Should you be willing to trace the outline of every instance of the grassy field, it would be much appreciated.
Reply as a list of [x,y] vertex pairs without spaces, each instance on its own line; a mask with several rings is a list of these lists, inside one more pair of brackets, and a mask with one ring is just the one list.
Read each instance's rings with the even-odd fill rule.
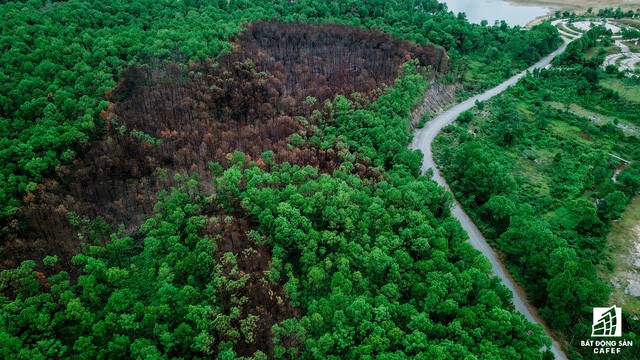
[[[566,104],[562,104],[557,102],[547,102],[545,103],[556,109],[565,111],[568,110],[573,113],[577,115],[582,117],[587,118],[596,123],[600,123],[608,121],[614,122],[616,118],[586,109],[574,103],[571,104],[567,110]],[[639,129],[632,122],[627,119],[618,118],[619,127],[627,134],[637,134]]]
[[578,35],[584,33],[585,31],[580,29],[576,27],[572,24],[571,23],[567,23],[566,26],[567,29],[571,31],[568,32],[573,33]]
[[640,21],[631,19],[618,19],[614,21],[616,22],[633,27],[639,29],[640,29]]
[[635,45],[635,43],[633,42],[626,42],[625,44],[627,45],[632,52],[636,52],[636,53],[640,52],[640,45]]
[[[595,58],[597,56],[601,49],[601,47],[593,47],[587,51],[586,54],[586,58],[590,60],[591,59]],[[616,54],[621,52],[620,48],[616,45],[612,45],[605,48],[607,52],[607,54]]]
[[637,84],[630,83],[630,80],[625,79],[611,78],[603,79],[600,81],[600,85],[615,91],[628,100],[636,102],[640,102],[640,86],[636,83]]
[[590,146],[593,142],[593,140],[587,137],[585,137],[580,128],[575,126],[570,125],[562,121],[554,120],[549,122],[551,131],[554,133],[556,138],[563,140],[570,140],[575,142],[581,145],[586,147]]
[[610,304],[615,304],[624,308],[628,311],[635,314],[640,314],[640,298],[629,295],[625,290],[629,284],[629,281],[640,281],[640,268],[637,266],[640,261],[640,195],[631,201],[621,219],[613,223],[612,230],[608,237],[608,247],[607,251],[608,255],[615,266],[615,270],[611,271],[605,268],[601,269],[600,273],[602,277],[610,282],[613,290],[610,300]]
[[577,35],[584,33],[585,32],[577,28],[573,25],[568,23],[566,24],[561,22],[554,25],[560,30],[566,32],[570,34]]

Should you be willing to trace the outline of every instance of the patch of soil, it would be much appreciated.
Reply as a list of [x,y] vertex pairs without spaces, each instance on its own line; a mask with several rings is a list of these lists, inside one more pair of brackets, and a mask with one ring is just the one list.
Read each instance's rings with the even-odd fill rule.
[[425,114],[434,117],[443,111],[445,105],[451,103],[456,97],[457,91],[463,87],[459,84],[446,84],[439,82],[433,82],[427,90],[425,96],[423,103],[413,111],[411,118],[411,126],[415,128],[418,126],[422,118]]

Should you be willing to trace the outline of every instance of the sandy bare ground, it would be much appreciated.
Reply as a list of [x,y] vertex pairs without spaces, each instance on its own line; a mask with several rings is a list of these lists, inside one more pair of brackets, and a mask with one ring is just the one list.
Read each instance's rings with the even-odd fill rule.
[[615,8],[620,7],[624,10],[635,10],[640,9],[640,0],[507,0],[507,1],[515,4],[528,5],[542,5],[547,6],[555,10],[564,10],[580,12],[584,11],[590,7],[592,7],[597,13],[597,9],[606,8]]
[[612,229],[608,237],[607,254],[611,260],[615,265],[615,270],[611,271],[604,269],[601,273],[602,278],[609,281],[613,288],[610,300],[610,304],[617,304],[629,312],[638,315],[640,314],[640,196],[636,196],[630,203],[620,219],[613,222]]

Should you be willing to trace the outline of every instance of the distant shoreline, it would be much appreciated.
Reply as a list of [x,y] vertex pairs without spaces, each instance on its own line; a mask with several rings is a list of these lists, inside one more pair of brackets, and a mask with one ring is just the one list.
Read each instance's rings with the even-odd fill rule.
[[530,28],[536,25],[540,24],[545,20],[550,18],[556,9],[554,9],[550,8],[550,10],[546,15],[542,15],[535,18],[528,22],[524,27],[525,28]]
[[596,13],[598,9],[607,8],[615,8],[620,7],[624,10],[635,10],[640,9],[640,0],[627,1],[621,0],[505,0],[508,2],[520,5],[536,5],[549,7],[551,12],[558,10],[563,10],[581,12],[586,11],[589,7],[593,8]]
[[529,28],[538,24],[553,15],[555,11],[568,11],[580,13],[586,12],[587,9],[591,7],[596,14],[599,9],[608,8],[614,8],[621,7],[624,11],[633,10],[640,10],[640,0],[629,1],[619,0],[504,0],[515,5],[535,5],[549,8],[547,14],[539,16],[535,18],[525,25],[525,27]]

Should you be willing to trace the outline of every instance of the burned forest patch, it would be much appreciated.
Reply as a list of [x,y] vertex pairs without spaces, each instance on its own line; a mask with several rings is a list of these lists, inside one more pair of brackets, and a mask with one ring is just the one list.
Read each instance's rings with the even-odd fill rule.
[[[446,72],[447,56],[443,50],[430,46],[421,46],[375,31],[335,25],[259,22],[250,25],[234,39],[234,51],[217,59],[184,64],[169,63],[154,67],[147,65],[133,66],[123,71],[117,87],[104,93],[109,105],[100,115],[105,124],[106,133],[102,138],[87,144],[73,161],[56,168],[55,176],[43,180],[26,197],[17,214],[2,223],[2,248],[0,268],[14,268],[23,260],[40,260],[52,254],[60,258],[54,268],[38,268],[49,275],[61,270],[69,271],[73,280],[80,274],[70,259],[82,249],[83,243],[104,246],[116,230],[120,235],[134,236],[154,208],[157,192],[184,184],[185,174],[198,174],[197,193],[207,195],[212,194],[211,163],[217,163],[226,168],[240,157],[255,161],[262,168],[268,170],[271,163],[261,156],[271,150],[273,160],[302,166],[311,165],[326,173],[336,171],[342,160],[337,149],[323,147],[312,141],[292,140],[294,134],[306,140],[322,130],[311,115],[315,110],[330,117],[327,103],[340,94],[348,97],[357,92],[361,106],[375,99],[382,89],[393,84],[403,63],[415,58],[425,71]],[[201,215],[219,220],[206,229],[206,236],[219,240],[216,258],[227,280],[245,284],[238,291],[221,297],[223,311],[238,306],[243,317],[233,321],[260,320],[251,336],[242,335],[247,348],[237,350],[240,355],[251,356],[257,349],[273,355],[271,326],[287,318],[298,316],[298,310],[288,304],[282,285],[265,280],[272,254],[266,245],[259,245],[247,235],[252,225],[246,214],[205,209]],[[215,342],[229,341],[223,333]],[[365,164],[357,164],[363,174],[367,171]]]
[[443,50],[430,46],[421,46],[380,32],[339,25],[271,22],[252,23],[234,39],[235,50],[217,61],[209,60],[182,65],[171,63],[154,68],[147,65],[131,67],[122,72],[118,86],[104,94],[110,106],[101,113],[108,132],[102,139],[89,143],[72,163],[57,167],[55,177],[43,180],[27,197],[15,216],[5,220],[2,227],[3,251],[0,260],[0,268],[13,268],[26,259],[40,259],[51,254],[60,256],[59,267],[70,269],[70,258],[81,249],[77,230],[69,220],[70,214],[100,220],[101,226],[90,234],[96,244],[107,241],[110,230],[122,224],[128,233],[135,230],[153,207],[156,192],[175,184],[173,177],[176,173],[199,172],[204,185],[209,182],[207,175],[211,161],[228,165],[234,151],[241,151],[261,164],[260,154],[272,150],[277,161],[316,166],[323,172],[332,172],[341,161],[334,149],[321,149],[314,143],[292,144],[288,139],[295,133],[311,136],[314,130],[300,117],[308,117],[314,109],[323,111],[324,101],[333,99],[338,94],[349,95],[358,91],[364,101],[373,100],[382,88],[394,82],[401,64],[413,58],[436,72],[446,71],[448,58]]

